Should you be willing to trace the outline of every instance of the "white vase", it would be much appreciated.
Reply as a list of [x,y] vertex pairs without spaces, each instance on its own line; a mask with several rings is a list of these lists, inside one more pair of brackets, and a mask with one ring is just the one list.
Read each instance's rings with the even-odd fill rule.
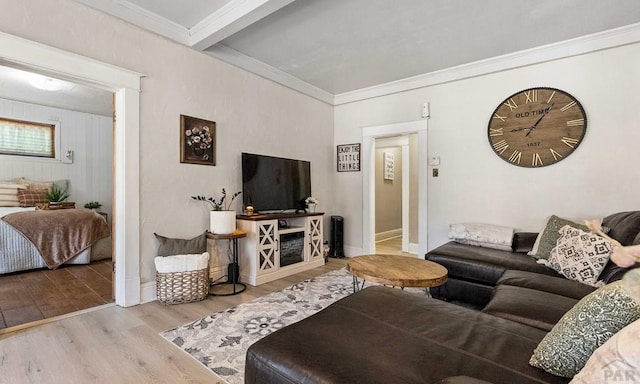
[[210,211],[210,232],[216,234],[229,234],[233,233],[236,229],[236,215],[235,211]]
[[308,204],[308,209],[309,213],[315,213],[316,209],[316,204]]

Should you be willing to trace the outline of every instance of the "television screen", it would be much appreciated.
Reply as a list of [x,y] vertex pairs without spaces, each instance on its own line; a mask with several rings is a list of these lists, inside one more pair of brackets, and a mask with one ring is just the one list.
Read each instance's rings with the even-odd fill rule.
[[253,206],[255,211],[261,212],[270,211],[280,211],[306,208],[304,200],[311,195],[310,162],[306,161],[282,158],[246,153],[242,153],[243,202]]

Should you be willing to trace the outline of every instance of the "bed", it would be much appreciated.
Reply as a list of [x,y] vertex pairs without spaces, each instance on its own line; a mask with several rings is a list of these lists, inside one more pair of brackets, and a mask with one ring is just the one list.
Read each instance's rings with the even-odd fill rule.
[[[67,209],[52,211],[38,211],[33,207],[26,208],[12,207],[0,207],[0,274],[43,268],[55,269],[64,264],[88,264],[92,261],[111,257],[109,252],[92,252],[92,248],[101,242],[110,241],[110,231],[105,219],[100,215],[89,210]],[[39,230],[42,226],[54,221],[63,224],[48,226],[46,230]],[[88,225],[91,229],[89,236],[82,235],[80,241],[78,233],[86,231]]]

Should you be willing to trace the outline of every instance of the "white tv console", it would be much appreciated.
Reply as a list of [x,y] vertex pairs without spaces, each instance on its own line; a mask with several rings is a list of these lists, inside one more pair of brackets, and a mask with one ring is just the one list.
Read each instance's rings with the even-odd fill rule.
[[[239,263],[241,281],[255,286],[290,275],[324,265],[323,248],[323,213],[283,213],[279,214],[260,214],[248,216],[244,215],[237,216],[237,228],[247,233],[247,237],[241,241]],[[284,226],[279,225],[279,220],[285,220],[288,225]]]

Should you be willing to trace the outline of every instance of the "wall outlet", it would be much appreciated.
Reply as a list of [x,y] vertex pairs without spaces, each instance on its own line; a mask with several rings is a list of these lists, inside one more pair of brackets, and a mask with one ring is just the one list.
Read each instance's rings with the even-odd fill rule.
[[439,173],[438,168],[433,168],[432,173],[433,177],[438,177]]

